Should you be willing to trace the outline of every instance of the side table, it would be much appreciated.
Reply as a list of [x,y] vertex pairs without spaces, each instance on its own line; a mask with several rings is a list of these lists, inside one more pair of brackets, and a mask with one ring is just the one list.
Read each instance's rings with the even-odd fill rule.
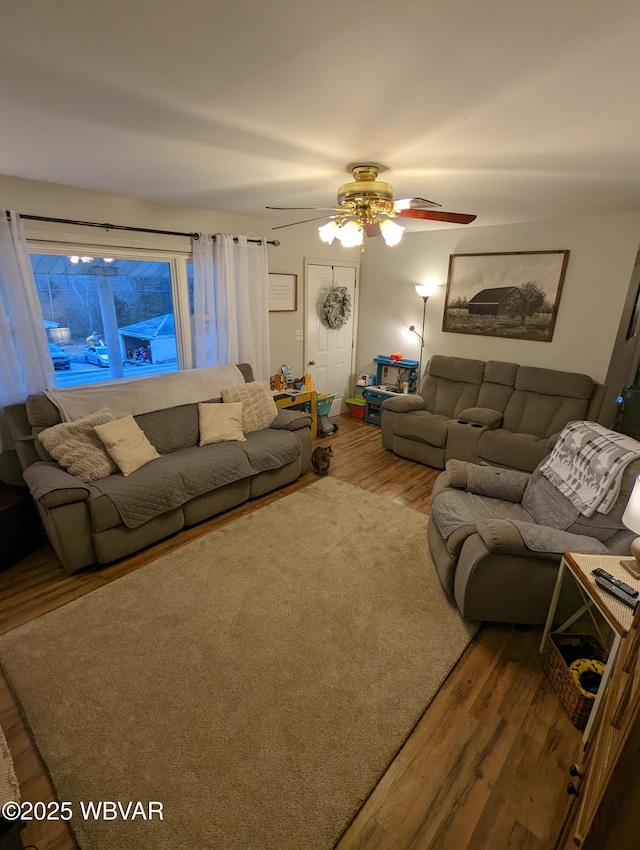
[[629,632],[634,616],[634,610],[598,586],[591,573],[593,569],[601,568],[640,591],[640,580],[633,579],[620,564],[620,556],[608,555],[594,555],[574,553],[564,553],[560,566],[540,647],[540,654],[544,652],[547,641],[550,635],[563,582],[567,573],[571,576],[576,583],[584,604],[567,620],[554,631],[563,632],[579,619],[583,614],[588,613],[602,644],[606,648],[608,642],[602,634],[601,626],[594,614],[594,608],[598,611],[613,634],[613,638],[602,678],[583,735],[584,745],[589,740],[593,726],[597,719],[600,708],[621,642]]

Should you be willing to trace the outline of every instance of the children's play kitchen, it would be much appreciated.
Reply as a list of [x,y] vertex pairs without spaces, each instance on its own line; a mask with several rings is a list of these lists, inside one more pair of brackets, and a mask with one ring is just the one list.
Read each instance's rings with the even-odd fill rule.
[[[415,360],[406,359],[399,353],[393,353],[389,355],[379,355],[374,358],[377,368],[375,380],[375,385],[367,386],[363,389],[363,398],[365,402],[364,420],[372,424],[380,425],[382,414],[382,404],[386,399],[395,395],[406,393],[415,393],[417,389],[419,362]],[[360,376],[366,379],[367,376]]]

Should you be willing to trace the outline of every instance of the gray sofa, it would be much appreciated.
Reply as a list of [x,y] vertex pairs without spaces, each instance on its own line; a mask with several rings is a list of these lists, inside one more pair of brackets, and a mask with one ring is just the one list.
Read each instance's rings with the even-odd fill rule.
[[418,394],[392,397],[383,403],[381,430],[384,447],[406,458],[441,470],[450,458],[531,472],[549,454],[562,428],[571,420],[597,420],[605,390],[587,375],[520,365],[501,361],[483,361],[435,354],[428,363]]
[[[546,620],[562,554],[567,551],[597,554],[629,555],[630,545],[635,535],[622,524],[621,518],[640,470],[640,460],[631,461],[622,472],[618,497],[607,512],[585,515],[538,469],[532,474],[450,460],[434,485],[427,533],[429,549],[443,587],[466,619],[526,624],[543,624]],[[564,582],[557,612],[558,623],[563,621],[583,605],[574,583]]]
[[[310,415],[292,410],[280,410],[270,427],[246,435],[246,442],[232,441],[199,446],[198,403],[180,405],[135,416],[135,421],[161,456],[126,477],[118,472],[98,481],[83,482],[48,457],[36,434],[62,421],[58,409],[44,394],[29,396],[26,403],[7,406],[5,411],[23,470],[24,477],[34,499],[47,535],[65,569],[71,572],[95,563],[103,564],[113,562],[179,531],[292,482],[309,470],[312,446]],[[253,380],[251,366],[238,364],[246,384]]]

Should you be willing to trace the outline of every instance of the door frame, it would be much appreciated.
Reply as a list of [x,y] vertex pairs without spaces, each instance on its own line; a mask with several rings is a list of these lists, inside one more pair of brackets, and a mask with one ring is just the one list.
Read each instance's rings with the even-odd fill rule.
[[[304,288],[303,299],[304,321],[303,350],[303,360],[305,374],[308,366],[308,339],[307,335],[309,300],[309,266],[314,265],[333,267],[353,268],[355,272],[354,295],[354,302],[352,306],[353,315],[352,336],[352,346],[349,378],[352,391],[354,384],[356,356],[357,352],[359,305],[359,281],[360,263],[351,261],[304,258]],[[347,407],[343,397],[340,413],[347,412]]]

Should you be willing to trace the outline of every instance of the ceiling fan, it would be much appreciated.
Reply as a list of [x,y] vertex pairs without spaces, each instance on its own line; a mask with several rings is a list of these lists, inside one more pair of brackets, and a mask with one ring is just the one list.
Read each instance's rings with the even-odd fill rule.
[[418,219],[467,224],[475,220],[476,215],[447,212],[435,208],[440,204],[421,198],[393,199],[393,190],[390,184],[377,180],[381,166],[369,164],[351,166],[354,182],[346,183],[339,187],[337,195],[337,207],[265,207],[274,210],[323,210],[334,213],[279,226],[272,229],[279,229],[329,217],[329,222],[318,228],[321,239],[330,244],[337,238],[345,248],[363,245],[363,235],[370,237],[381,235],[388,246],[397,245],[405,229],[392,220],[398,218]]

